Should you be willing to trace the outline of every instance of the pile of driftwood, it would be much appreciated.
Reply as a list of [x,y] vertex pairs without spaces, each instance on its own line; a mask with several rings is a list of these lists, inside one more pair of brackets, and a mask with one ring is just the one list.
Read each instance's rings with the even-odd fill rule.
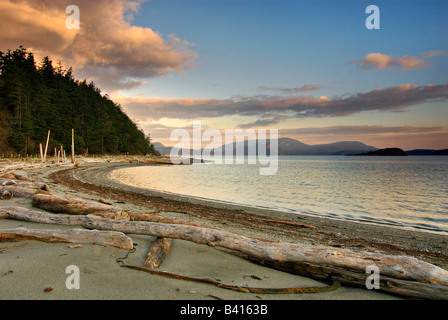
[[[222,230],[192,224],[151,214],[142,214],[123,210],[112,205],[75,197],[57,196],[50,193],[48,186],[25,180],[2,179],[0,183],[0,195],[6,191],[15,196],[32,198],[32,206],[41,210],[28,209],[19,207],[0,207],[0,219],[5,218],[41,223],[83,227],[83,229],[55,230],[32,230],[21,228],[9,230],[0,230],[0,241],[31,239],[80,243],[84,242],[105,244],[128,250],[133,249],[132,240],[125,234],[142,234],[152,236],[156,239],[149,251],[145,266],[151,269],[157,268],[169,252],[172,239],[181,239],[215,247],[225,248],[228,252],[243,256],[254,262],[273,268],[325,281],[332,281],[351,286],[366,287],[366,281],[371,274],[365,272],[369,267],[375,266],[379,272],[379,291],[410,297],[428,299],[448,299],[448,271],[434,265],[409,256],[354,251],[347,249],[299,244],[272,242],[248,237]],[[240,287],[241,291],[254,292]]]

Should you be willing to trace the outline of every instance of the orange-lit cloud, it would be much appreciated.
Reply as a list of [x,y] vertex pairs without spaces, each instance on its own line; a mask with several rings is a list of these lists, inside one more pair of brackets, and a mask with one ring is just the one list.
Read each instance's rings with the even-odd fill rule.
[[275,91],[279,92],[292,94],[293,93],[299,93],[309,91],[313,91],[322,88],[322,86],[318,85],[303,85],[303,86],[295,88],[279,87],[271,87],[261,86],[258,88],[263,90],[270,91]]
[[0,50],[15,49],[22,45],[39,56],[48,55],[55,61],[62,61],[65,65],[74,67],[75,76],[95,81],[102,89],[111,90],[139,86],[143,79],[150,77],[160,77],[170,72],[182,72],[191,68],[197,55],[192,51],[190,43],[173,35],[163,36],[150,28],[139,27],[131,25],[132,15],[138,12],[140,5],[143,1],[118,0],[77,0],[76,4],[80,11],[80,30],[70,30],[66,28],[66,20],[68,16],[65,12],[67,6],[74,3],[70,0],[25,1],[0,0],[0,29],[9,31],[0,33]]
[[38,48],[43,51],[53,51],[58,52],[66,50],[73,42],[77,34],[77,31],[70,32],[65,26],[66,17],[65,10],[54,6],[47,7],[38,0],[32,6],[25,2],[15,1],[0,0],[0,40],[1,50],[4,51],[8,49],[14,50],[21,45],[25,45],[32,48]]
[[[422,148],[431,149],[441,149],[448,148],[448,128],[437,126],[395,126],[373,125],[341,125],[339,126],[279,129],[279,136],[292,138],[311,145],[339,142],[340,141],[361,141],[366,144],[374,146],[378,148],[399,147],[405,150],[409,150]],[[141,123],[143,129],[149,131],[155,142],[160,142],[167,146],[173,146],[176,142],[170,141],[170,134],[175,129],[181,128],[190,131],[192,130],[191,122],[179,126],[171,125],[169,126],[155,122]],[[259,127],[263,127],[262,122]]]
[[113,97],[117,102],[121,103],[128,113],[137,118],[144,120],[150,119],[159,120],[163,118],[172,119],[193,119],[214,118],[228,116],[255,116],[259,118],[257,123],[242,125],[246,127],[253,125],[260,125],[261,121],[265,125],[278,123],[286,118],[328,117],[345,116],[368,111],[387,111],[392,112],[405,110],[411,106],[436,100],[443,101],[448,100],[448,85],[429,85],[421,86],[406,84],[398,86],[383,88],[361,93],[328,98],[324,96],[317,97],[309,96],[282,96],[278,95],[268,96],[256,96],[248,97],[240,96],[227,99],[184,99],[152,98],[135,98],[119,96]]
[[433,62],[424,61],[421,59],[437,56],[445,56],[448,54],[443,51],[429,51],[421,54],[415,57],[406,55],[399,57],[395,57],[380,53],[370,53],[360,60],[352,60],[348,63],[354,63],[360,68],[366,70],[372,69],[377,70],[382,70],[396,67],[400,67],[402,71],[408,70],[412,70],[422,68],[428,68],[432,66]]
[[448,128],[439,127],[405,126],[362,125],[348,126],[311,127],[307,128],[279,129],[279,135],[293,138],[308,144],[313,144],[330,143],[340,141],[361,141],[369,145],[372,145],[378,148],[399,147],[405,150],[409,150],[421,148],[436,149],[448,148]]

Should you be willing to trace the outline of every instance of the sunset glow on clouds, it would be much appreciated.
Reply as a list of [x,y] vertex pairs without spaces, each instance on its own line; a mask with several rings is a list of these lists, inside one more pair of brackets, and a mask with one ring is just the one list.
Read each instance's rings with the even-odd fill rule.
[[448,54],[442,51],[432,51],[430,52],[426,52],[421,54],[416,57],[406,55],[401,57],[393,57],[385,54],[379,53],[370,53],[359,61],[353,60],[352,59],[351,63],[355,63],[362,69],[375,69],[382,70],[388,68],[400,67],[402,71],[403,70],[410,70],[418,68],[428,68],[433,66],[433,62],[425,61],[421,59],[437,56],[447,56]]
[[[205,126],[213,126],[220,130],[227,128],[278,128],[280,134],[311,144],[356,140],[378,147],[394,146],[408,149],[429,147],[441,149],[448,148],[448,44],[443,39],[443,32],[448,27],[443,14],[448,8],[447,2],[437,1],[425,3],[378,2],[382,16],[380,30],[367,30],[364,23],[367,2],[325,2],[326,6],[303,1],[256,1],[134,0],[63,0],[27,1],[0,0],[0,51],[13,50],[21,45],[33,52],[38,60],[47,55],[56,63],[61,61],[67,70],[72,65],[75,78],[92,81],[115,101],[155,140],[170,145],[169,134],[174,128],[191,126],[193,120],[203,120]],[[65,7],[76,4],[81,12],[79,31],[65,28],[66,16]]]
[[[0,16],[3,30],[7,29],[11,31],[1,33],[0,38],[1,49],[15,49],[19,44],[42,55],[50,55],[54,61],[63,61],[65,65],[72,66],[77,76],[89,78],[98,83],[103,90],[114,90],[135,87],[141,84],[143,79],[150,77],[159,77],[171,72],[181,72],[192,67],[188,65],[196,58],[196,54],[191,50],[188,41],[179,39],[174,35],[168,35],[164,37],[151,29],[131,25],[125,18],[138,11],[141,1],[107,0],[98,0],[92,1],[86,0],[76,1],[82,16],[80,30],[70,30],[65,27],[67,16],[64,9],[74,1],[55,0],[37,1],[21,1],[13,2],[0,0]],[[11,24],[19,28],[9,28]]]
[[286,114],[290,117],[302,118],[307,117],[334,117],[354,114],[366,111],[399,111],[414,105],[435,99],[448,100],[448,85],[429,85],[421,87],[407,84],[401,86],[375,90],[346,97],[335,97],[331,99],[327,97],[300,96],[264,96],[242,97],[235,99],[200,99],[184,98],[180,99],[160,98],[139,98],[117,97],[117,101],[127,106],[131,113],[141,117],[138,113],[148,114],[150,119],[157,120],[162,118],[189,119],[193,116],[199,118],[210,118],[230,116],[236,113],[243,116],[265,116],[273,112]]

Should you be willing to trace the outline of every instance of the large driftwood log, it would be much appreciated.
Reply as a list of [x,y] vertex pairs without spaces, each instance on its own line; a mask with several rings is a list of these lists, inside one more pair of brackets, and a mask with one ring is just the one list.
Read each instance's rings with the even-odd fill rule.
[[27,240],[37,240],[47,242],[57,242],[80,243],[91,243],[115,247],[127,250],[133,250],[133,243],[131,238],[120,232],[112,231],[84,230],[86,229],[68,229],[64,230],[56,229],[35,229],[17,228],[15,229],[0,229],[0,242],[7,242]]
[[159,267],[163,262],[169,251],[171,247],[172,239],[170,238],[156,237],[153,243],[148,252],[144,265],[151,269],[155,269]]
[[58,196],[47,194],[43,195],[39,194],[33,197],[33,206],[45,210],[56,213],[65,213],[79,215],[86,215],[91,214],[109,218],[134,221],[147,221],[160,223],[177,224],[183,224],[195,226],[201,226],[201,225],[190,223],[152,214],[139,213],[123,210],[120,208],[109,204],[99,203],[76,197],[64,196]]
[[4,186],[17,185],[18,183],[13,179],[0,179],[0,186]]
[[13,178],[13,179],[22,181],[35,182],[35,180],[31,178],[17,174],[18,173],[10,173]]
[[[185,225],[163,224],[138,221],[124,221],[100,218],[93,216],[79,216],[57,215],[16,207],[0,207],[0,217],[10,218],[41,223],[59,224],[85,227],[91,229],[113,230],[133,234],[144,234],[159,237],[188,240],[196,243],[222,247],[239,252],[259,261],[274,267],[289,265],[289,271],[295,273],[322,279],[336,276],[341,279],[341,283],[347,283],[365,286],[366,272],[367,267],[374,265],[378,267],[381,277],[390,278],[388,288],[379,288],[388,292],[408,295],[413,297],[428,298],[448,299],[448,271],[426,262],[407,256],[397,256],[366,252],[358,252],[346,249],[298,244],[268,242],[247,237],[221,230],[211,229]],[[398,281],[406,281],[407,289],[399,285]],[[431,294],[427,293],[426,287],[431,287]]]
[[37,189],[45,191],[50,192],[50,189],[48,185],[44,183],[39,182],[29,181],[10,179],[0,179],[0,186],[19,186],[25,188],[33,189]]
[[12,192],[9,191],[0,187],[0,200],[7,200],[12,198],[13,196]]
[[205,226],[193,223],[183,221],[172,218],[169,218],[149,213],[144,213],[128,212],[130,219],[128,220],[133,221],[145,221],[158,223],[173,224],[180,224],[194,226],[201,227],[205,227]]
[[13,194],[13,197],[30,198],[34,197],[34,195],[39,194],[51,195],[50,194],[50,193],[44,190],[36,188],[29,188],[20,186],[16,186],[8,185],[9,186],[4,186],[0,188],[7,190]]
[[70,196],[57,196],[49,194],[34,194],[32,204],[35,207],[56,213],[65,213],[77,215],[90,215],[88,214],[96,215],[107,218],[116,219],[129,220],[128,213],[120,208],[90,201],[81,198]]

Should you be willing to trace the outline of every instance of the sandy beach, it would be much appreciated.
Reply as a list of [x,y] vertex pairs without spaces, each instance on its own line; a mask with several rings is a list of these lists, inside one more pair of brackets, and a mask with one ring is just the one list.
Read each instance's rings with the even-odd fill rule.
[[[275,241],[321,245],[384,253],[409,255],[447,269],[448,263],[448,239],[446,234],[312,216],[291,214],[200,199],[194,199],[126,186],[108,178],[109,173],[116,169],[132,166],[147,166],[156,164],[142,164],[137,161],[108,162],[100,159],[98,162],[83,162],[78,168],[72,165],[43,167],[33,170],[16,170],[15,173],[46,183],[53,195],[69,195],[96,201],[102,199],[125,210],[141,213],[152,212],[161,216],[217,228],[252,237]],[[209,284],[175,279],[121,267],[120,260],[127,264],[141,266],[155,237],[143,235],[130,235],[136,249],[132,252],[116,248],[94,244],[84,244],[80,246],[64,243],[48,243],[32,240],[0,243],[0,296],[2,300],[66,299],[137,300],[258,300],[380,300],[403,299],[403,297],[383,293],[373,290],[344,286],[330,292],[299,294],[264,294],[237,292]],[[158,270],[182,275],[187,277],[204,278],[231,285],[271,288],[296,287],[324,287],[328,284],[312,279],[276,270],[256,264],[220,249],[174,238],[169,254]],[[61,229],[73,227],[40,224],[15,220],[3,219],[0,223],[0,230],[21,227],[37,229]],[[80,268],[80,289],[70,289],[66,288],[66,281],[70,274],[65,271],[71,264]],[[14,206],[32,209],[31,199],[14,197],[0,202],[0,206]],[[314,228],[297,228],[296,222]]]

